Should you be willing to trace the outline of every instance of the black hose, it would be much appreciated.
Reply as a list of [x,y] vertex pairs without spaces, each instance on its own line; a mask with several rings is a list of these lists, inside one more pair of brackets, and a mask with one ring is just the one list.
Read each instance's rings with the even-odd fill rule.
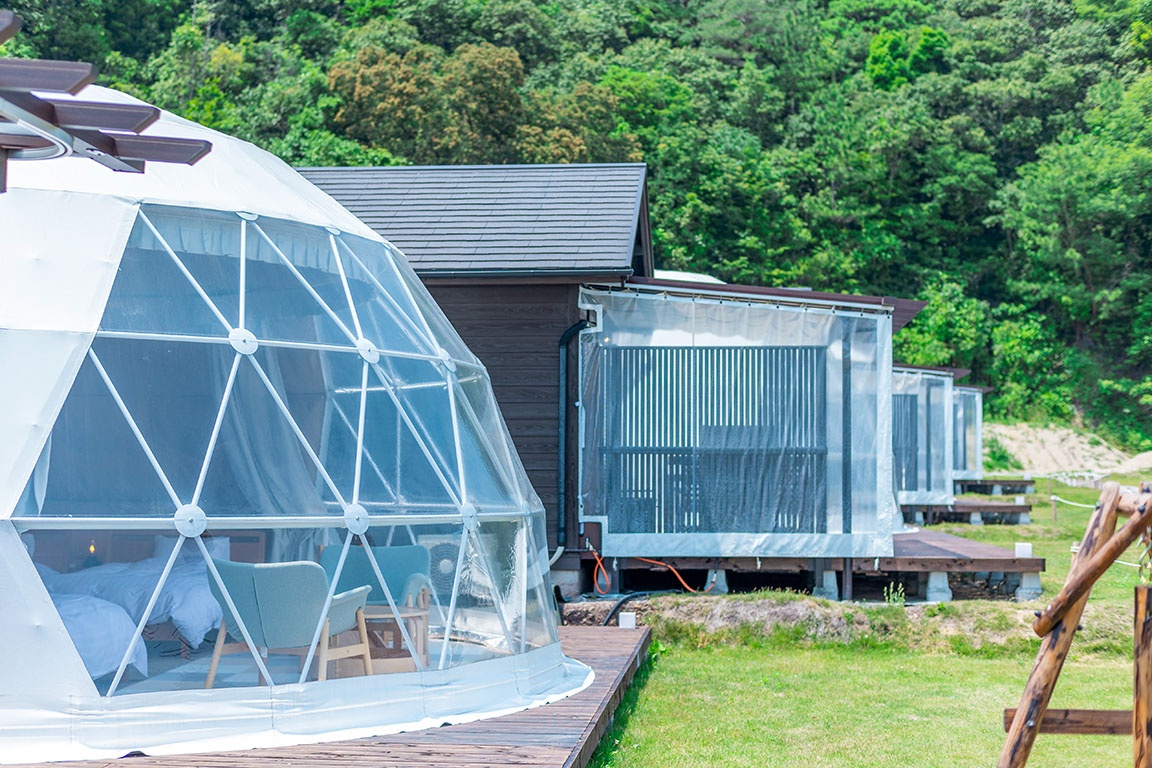
[[626,595],[621,598],[615,603],[600,626],[608,626],[620,608],[624,606],[627,602],[644,597],[649,597],[654,595],[665,594],[680,593],[680,590],[659,590],[661,591],[643,592],[637,592]]

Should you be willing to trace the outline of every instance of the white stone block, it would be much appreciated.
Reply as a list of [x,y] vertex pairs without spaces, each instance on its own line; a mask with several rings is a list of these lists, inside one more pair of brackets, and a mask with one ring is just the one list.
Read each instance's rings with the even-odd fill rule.
[[1021,585],[1015,592],[1016,601],[1021,602],[1038,599],[1042,593],[1042,587],[1039,573],[1021,573]]
[[836,572],[831,570],[824,570],[818,577],[818,582],[816,586],[813,590],[813,596],[816,597],[834,601],[839,600],[839,593]]
[[948,584],[948,574],[945,572],[931,572],[929,575],[926,593],[926,600],[930,602],[947,602],[952,600],[953,596],[952,592]]
[[552,583],[560,588],[561,593],[565,599],[572,599],[581,595],[580,584],[580,577],[581,575],[579,570],[552,570],[550,575]]
[[722,569],[714,569],[709,571],[706,582],[705,589],[711,588],[709,593],[716,594],[727,594],[729,590],[726,577],[726,571]]

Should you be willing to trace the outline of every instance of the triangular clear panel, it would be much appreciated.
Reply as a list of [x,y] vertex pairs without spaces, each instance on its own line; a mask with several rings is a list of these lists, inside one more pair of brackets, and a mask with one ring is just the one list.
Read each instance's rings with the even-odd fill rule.
[[[341,252],[348,270],[348,275],[365,327],[365,335],[384,348],[435,354],[441,345],[429,331],[425,321],[411,295],[411,288],[399,278],[397,269],[392,262],[393,255],[384,244],[349,235],[340,235]],[[370,330],[377,338],[368,335]]]
[[[315,402],[299,390],[298,371],[289,363],[283,364],[279,355],[262,349],[251,358],[242,358],[220,433],[201,504],[207,515],[267,515],[310,516],[342,513],[337,503],[325,504],[327,496],[321,491],[322,476],[292,426],[297,424],[313,452],[318,450],[323,419],[323,393],[318,394]],[[257,364],[286,408],[290,400],[296,400],[296,415],[289,417],[284,413],[253,363]]]
[[[401,442],[402,455],[412,457],[421,453],[429,458],[429,470],[434,466],[440,473],[435,475],[440,485],[448,484],[455,496],[459,494],[459,478],[453,414],[443,367],[439,364],[424,361],[382,357],[373,370],[376,384],[382,385],[384,395],[394,402],[402,425]],[[415,491],[416,482],[406,484]]]
[[[164,247],[168,237],[162,242],[146,224],[142,218],[138,218],[125,249],[100,325],[101,330],[110,331],[225,337],[229,334],[225,323],[213,312],[208,303],[196,290],[192,282]],[[177,243],[169,245],[183,264],[178,247],[185,238],[170,235]],[[177,225],[156,214],[165,229],[180,229]],[[216,257],[204,255],[205,263]]]
[[229,345],[128,339],[97,338],[92,346],[179,498],[187,504],[192,498],[235,354]]
[[354,323],[326,230],[274,220],[261,219],[251,223],[246,252],[245,303],[245,327],[260,339],[352,346],[356,338]]
[[41,516],[66,517],[150,517],[171,519],[176,507],[93,363],[89,358],[82,365],[54,426],[51,438],[47,484],[39,512]]

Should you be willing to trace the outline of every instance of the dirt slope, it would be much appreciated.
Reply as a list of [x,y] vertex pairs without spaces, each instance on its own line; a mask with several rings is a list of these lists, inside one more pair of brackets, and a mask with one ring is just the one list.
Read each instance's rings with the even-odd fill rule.
[[[1023,466],[1023,473],[1042,474],[1065,471],[1072,472],[1079,471],[1110,472],[1129,461],[1128,455],[1090,434],[1081,433],[1065,427],[1041,427],[1025,424],[1006,425],[985,422],[985,436],[995,437]],[[1128,471],[1135,471],[1152,465],[1152,455],[1147,455],[1146,463]]]

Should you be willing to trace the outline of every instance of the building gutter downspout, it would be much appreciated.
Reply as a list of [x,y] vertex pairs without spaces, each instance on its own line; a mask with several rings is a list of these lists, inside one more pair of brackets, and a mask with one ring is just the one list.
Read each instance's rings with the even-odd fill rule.
[[568,523],[566,491],[566,445],[568,394],[568,358],[569,344],[572,338],[589,325],[587,319],[582,319],[567,329],[559,339],[559,361],[558,434],[559,439],[558,450],[557,539],[558,550],[562,551],[567,546],[567,531]]

